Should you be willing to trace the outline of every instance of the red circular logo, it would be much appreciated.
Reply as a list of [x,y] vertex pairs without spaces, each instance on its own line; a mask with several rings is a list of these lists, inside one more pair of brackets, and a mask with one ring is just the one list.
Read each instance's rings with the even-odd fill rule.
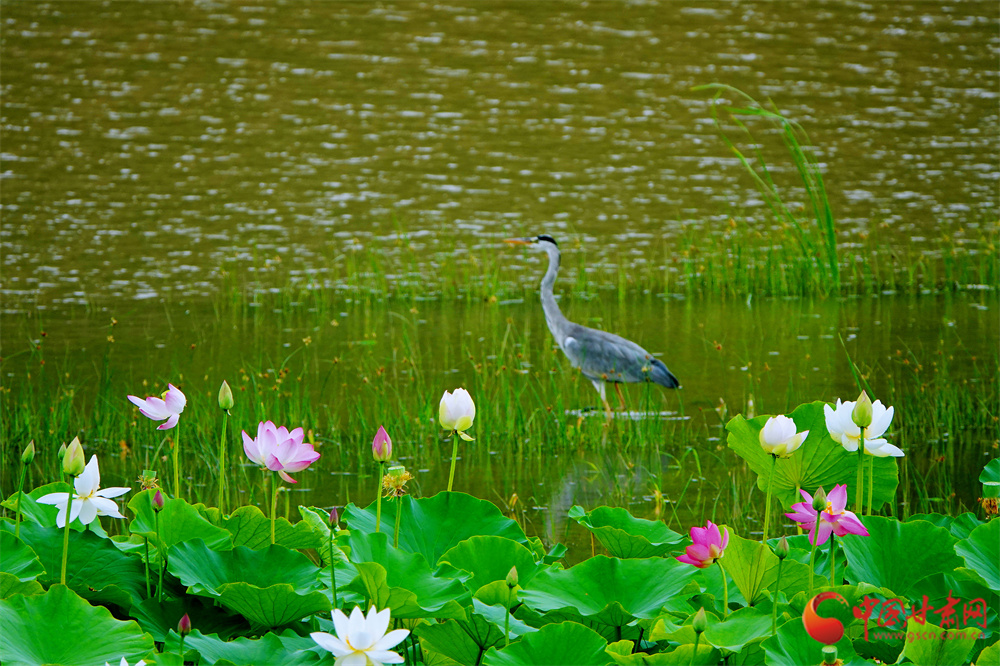
[[846,607],[848,605],[845,598],[836,592],[828,591],[816,595],[808,602],[802,617],[803,624],[810,637],[829,646],[836,643],[844,636],[844,626],[837,618],[820,616],[817,611],[821,602],[834,598]]

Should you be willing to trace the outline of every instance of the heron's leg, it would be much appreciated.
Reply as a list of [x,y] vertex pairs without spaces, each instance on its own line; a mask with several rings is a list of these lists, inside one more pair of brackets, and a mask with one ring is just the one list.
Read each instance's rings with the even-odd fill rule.
[[605,382],[591,379],[592,383],[599,394],[606,412],[608,423],[613,419],[613,412],[606,398],[606,387]]
[[614,385],[619,399],[621,411],[625,411],[626,407],[625,402],[621,388],[621,384],[615,381]]

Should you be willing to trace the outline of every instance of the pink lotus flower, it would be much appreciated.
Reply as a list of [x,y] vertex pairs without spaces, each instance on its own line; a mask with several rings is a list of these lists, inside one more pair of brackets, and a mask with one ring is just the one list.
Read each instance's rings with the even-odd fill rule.
[[[784,515],[801,524],[809,533],[809,543],[816,545],[826,544],[832,533],[841,536],[852,534],[868,536],[867,530],[855,513],[845,510],[847,503],[847,487],[845,483],[834,487],[827,497],[826,509],[819,511],[813,507],[814,497],[804,490],[799,490],[805,501],[792,505],[793,512]],[[817,495],[822,492],[821,488],[817,490]]]
[[243,430],[244,452],[250,460],[272,471],[277,471],[281,478],[290,483],[298,483],[287,473],[302,471],[321,457],[310,444],[303,442],[304,432],[301,426],[290,432],[284,426],[276,427],[272,421],[259,423],[257,436],[254,440]]
[[392,455],[392,442],[384,427],[380,425],[372,444],[372,449],[373,457],[376,462],[386,462],[390,460]]
[[707,520],[707,527],[691,527],[690,534],[693,544],[687,547],[684,554],[675,558],[679,561],[701,568],[706,568],[722,557],[729,540],[728,530],[724,529],[721,534],[718,526]]
[[161,430],[174,428],[178,424],[179,416],[186,406],[186,397],[179,389],[172,384],[168,384],[168,389],[161,398],[153,396],[148,397],[144,400],[129,394],[128,399],[139,408],[142,414],[155,421],[167,420],[157,428]]

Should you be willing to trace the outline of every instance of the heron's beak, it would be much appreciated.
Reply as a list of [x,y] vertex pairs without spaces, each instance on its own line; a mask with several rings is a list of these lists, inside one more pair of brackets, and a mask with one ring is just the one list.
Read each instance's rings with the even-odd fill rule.
[[509,244],[522,245],[529,245],[533,243],[533,240],[529,239],[505,239],[504,243],[505,242]]

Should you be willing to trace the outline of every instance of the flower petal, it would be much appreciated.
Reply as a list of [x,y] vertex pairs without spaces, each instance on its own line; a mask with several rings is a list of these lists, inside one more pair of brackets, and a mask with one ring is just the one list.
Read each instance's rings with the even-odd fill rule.
[[178,388],[171,384],[167,384],[169,389],[164,396],[164,401],[166,409],[172,414],[180,414],[184,409],[186,405],[186,396]]
[[827,497],[828,502],[830,502],[833,512],[838,514],[844,511],[848,501],[846,484],[840,484],[833,488]]
[[375,650],[388,650],[401,642],[410,634],[409,630],[401,629],[388,632],[387,634],[377,641],[374,647]]
[[95,520],[98,514],[98,507],[90,500],[85,500],[80,502],[81,506],[79,513],[79,517],[83,525],[88,525]]
[[68,501],[69,497],[69,493],[64,492],[62,493],[52,493],[39,497],[35,502],[50,505],[65,505]]
[[166,406],[165,402],[161,399],[156,397],[148,397],[140,408],[140,410],[143,414],[154,420],[162,420],[170,416],[170,413]]
[[337,608],[332,611],[332,618],[337,636],[342,640],[346,640],[349,634],[349,621],[347,615]]
[[73,480],[77,496],[88,497],[98,490],[100,482],[99,464],[96,455],[92,455],[83,472]]
[[130,491],[132,489],[125,487],[110,487],[98,490],[95,494],[96,496],[106,498],[112,498],[120,496]]
[[297,482],[295,479],[288,475],[288,473],[283,470],[279,470],[278,473],[281,478],[287,482],[292,484],[296,484]]
[[159,425],[157,429],[161,430],[172,429],[178,424],[179,418],[179,414],[171,414],[165,423]]
[[330,652],[336,657],[340,657],[345,656],[354,652],[343,641],[336,637],[324,632],[311,632],[310,637],[321,647]]
[[117,504],[112,500],[100,497],[93,497],[85,504],[93,506],[96,512],[96,515],[103,515],[118,518],[125,518],[120,512]]
[[[366,621],[367,630],[371,636],[384,637],[390,621],[390,609],[388,608],[378,611],[372,606],[367,616]],[[396,643],[390,645],[386,645],[383,649],[390,647]]]
[[395,664],[404,663],[404,659],[394,651],[372,649],[366,653],[369,660],[375,664]]

